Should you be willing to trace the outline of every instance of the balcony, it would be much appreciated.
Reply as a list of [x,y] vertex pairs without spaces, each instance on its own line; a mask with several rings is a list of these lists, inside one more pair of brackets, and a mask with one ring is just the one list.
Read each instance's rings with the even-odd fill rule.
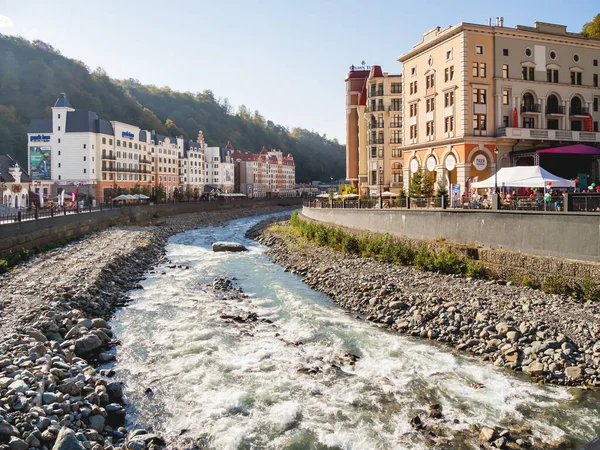
[[367,143],[367,145],[373,145],[380,144],[384,144],[384,139],[382,138],[378,139],[369,139]]
[[116,160],[116,157],[114,155],[110,154],[102,154],[102,159],[105,160]]
[[384,91],[382,90],[370,90],[370,94],[369,97],[382,96],[384,95]]
[[393,122],[391,123],[390,124],[390,128],[400,128],[402,127],[402,123],[398,122]]
[[587,117],[589,113],[589,108],[583,107],[571,107],[569,110],[569,115],[572,116],[578,116]]
[[140,159],[139,162],[141,164],[150,164],[150,160],[143,158],[144,159]]
[[374,107],[371,106],[367,107],[367,112],[371,112],[384,111],[385,109],[386,108],[382,105],[378,105]]
[[545,111],[546,115],[565,115],[565,107],[563,106],[546,106]]
[[373,122],[369,123],[368,128],[371,129],[384,128],[384,123],[371,123]]
[[103,172],[116,172],[116,169],[113,167],[107,167],[103,166],[102,169]]
[[506,127],[504,128],[499,128],[497,135],[500,137],[505,137],[511,139],[524,139],[550,141],[590,142],[600,142],[600,133],[598,132],[575,131],[569,130],[554,130],[531,128],[518,128]]
[[402,111],[402,106],[400,105],[395,105],[393,104],[388,107],[389,112],[390,111]]
[[541,113],[541,104],[523,104],[521,107],[521,113],[525,114],[530,113]]

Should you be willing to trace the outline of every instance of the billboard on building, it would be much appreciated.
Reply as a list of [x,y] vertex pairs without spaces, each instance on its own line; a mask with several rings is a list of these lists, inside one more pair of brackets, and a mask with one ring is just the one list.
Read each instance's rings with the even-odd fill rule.
[[30,164],[29,173],[33,180],[51,180],[51,147],[47,146],[40,146],[38,147],[30,147]]
[[452,206],[454,208],[460,208],[461,206],[460,189],[460,185],[458,184],[452,184],[451,186]]
[[225,181],[227,182],[231,182],[232,180],[232,175],[231,170],[227,169],[225,171]]

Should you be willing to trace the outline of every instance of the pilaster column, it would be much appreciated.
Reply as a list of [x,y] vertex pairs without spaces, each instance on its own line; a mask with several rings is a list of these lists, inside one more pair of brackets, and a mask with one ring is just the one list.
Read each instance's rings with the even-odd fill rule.
[[537,128],[547,129],[545,128],[547,128],[545,112],[545,99],[541,98],[540,99],[540,103],[541,115],[539,120],[541,121]]
[[565,115],[562,120],[562,130],[566,130],[569,128],[570,118],[569,106],[569,102],[565,100],[563,103],[565,110]]
[[496,132],[497,134],[497,129],[504,126],[502,119],[502,94],[497,94],[494,96],[495,100],[496,112],[495,111],[496,117]]

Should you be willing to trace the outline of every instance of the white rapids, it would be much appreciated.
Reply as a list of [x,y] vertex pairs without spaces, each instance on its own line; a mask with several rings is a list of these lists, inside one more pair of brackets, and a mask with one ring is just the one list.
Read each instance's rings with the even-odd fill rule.
[[[566,435],[576,444],[584,443],[600,432],[600,407],[597,402],[575,399],[567,389],[537,385],[519,376],[452,352],[450,348],[392,333],[351,316],[323,295],[302,284],[301,279],[269,261],[262,246],[243,237],[246,230],[266,217],[239,219],[220,227],[204,228],[172,236],[166,248],[170,264],[187,265],[190,269],[160,267],[141,283],[145,289],[129,292],[133,303],[119,311],[111,324],[119,340],[117,372],[124,382],[134,421],[172,438],[181,434],[199,439],[206,447],[218,449],[434,449],[432,443],[408,424],[417,413],[429,423],[442,422],[426,418],[430,403],[442,405],[445,429],[458,436],[472,424],[508,427],[526,426],[547,442]],[[236,278],[234,285],[249,295],[243,301],[218,299],[211,286],[215,277]],[[234,310],[256,313],[264,322],[233,324],[220,319],[222,313]],[[216,241],[237,241],[249,248],[248,253],[212,253],[211,244]],[[456,440],[456,448],[477,448],[476,444]],[[347,353],[361,357],[353,365]],[[303,373],[302,368],[318,369],[318,373]],[[149,387],[154,395],[144,394]]]

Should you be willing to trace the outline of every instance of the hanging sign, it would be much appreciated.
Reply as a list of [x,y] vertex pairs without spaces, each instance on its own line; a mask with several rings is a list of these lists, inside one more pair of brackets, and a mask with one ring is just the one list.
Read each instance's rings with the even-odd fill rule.
[[410,164],[410,167],[411,173],[415,173],[418,171],[419,165],[416,159],[413,159]]
[[473,161],[473,165],[476,170],[480,171],[484,170],[487,166],[487,159],[485,155],[480,154],[475,157]]
[[435,170],[436,162],[434,157],[432,156],[430,156],[427,160],[427,165],[426,163],[427,169],[427,170],[431,172]]
[[513,111],[513,127],[517,128],[519,127],[518,112],[516,106]]
[[455,169],[456,164],[456,160],[454,156],[452,155],[448,155],[446,158],[445,162],[445,166],[448,171],[451,171]]

